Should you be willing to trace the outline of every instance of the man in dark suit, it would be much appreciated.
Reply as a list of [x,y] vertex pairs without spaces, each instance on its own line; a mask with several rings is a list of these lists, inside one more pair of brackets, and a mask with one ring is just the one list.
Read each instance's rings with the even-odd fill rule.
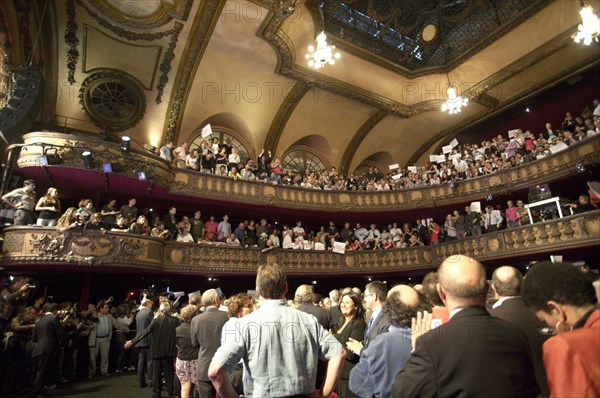
[[191,342],[194,347],[199,347],[198,358],[196,370],[196,387],[201,398],[211,398],[216,396],[216,390],[208,376],[208,369],[211,361],[215,353],[221,344],[221,337],[223,325],[228,321],[228,314],[218,309],[221,304],[221,300],[218,293],[215,289],[209,289],[202,294],[202,303],[205,308],[205,312],[194,317],[191,322]]
[[311,285],[300,285],[296,290],[294,300],[297,306],[296,308],[301,311],[308,313],[316,317],[318,322],[327,330],[331,329],[332,325],[330,314],[328,311],[318,306],[313,304],[313,291]]
[[385,314],[383,313],[382,308],[387,296],[388,290],[385,283],[378,281],[373,281],[366,285],[363,296],[366,309],[371,310],[371,316],[368,321],[364,339],[362,342],[350,338],[347,344],[348,349],[358,355],[360,355],[361,350],[366,347],[379,335],[387,332],[389,328],[390,323]]
[[425,333],[431,326],[431,315],[426,313],[423,322],[420,312],[413,327],[413,352],[406,365],[397,375],[392,388],[393,397],[445,397],[456,396],[473,397],[488,396],[519,397],[535,397],[539,391],[535,377],[527,337],[516,325],[491,316],[485,309],[485,300],[488,288],[485,271],[480,263],[473,259],[460,255],[448,257],[440,266],[438,292],[451,314],[449,322]]
[[57,303],[46,303],[41,311],[45,314],[35,323],[32,340],[34,345],[31,355],[34,362],[35,376],[32,392],[30,396],[36,396],[40,394],[43,388],[46,383],[50,384],[49,377],[49,371],[51,367],[57,365],[54,362],[56,352],[58,351],[59,341],[61,338],[64,342],[68,339],[56,315]]
[[171,315],[171,306],[169,302],[161,302],[159,309],[159,316],[153,319],[149,326],[145,329],[132,340],[125,342],[125,348],[128,349],[151,333],[152,337],[152,344],[151,348],[153,363],[152,367],[153,375],[153,397],[159,398],[161,394],[162,384],[162,374],[164,371],[164,377],[169,398],[174,396],[174,360],[177,353],[177,348],[176,329],[180,324],[179,319]]
[[[135,346],[139,349],[138,360],[138,365],[137,369],[139,386],[142,388],[147,386],[147,380],[151,380],[152,370],[152,357],[150,348],[152,342],[151,335],[148,335],[144,338],[139,340]],[[136,315],[136,337],[142,333],[150,324],[154,318],[154,314],[152,310],[153,305],[153,301],[145,297],[142,301],[142,307]]]
[[342,315],[339,305],[339,299],[340,295],[337,289],[329,292],[329,297],[331,301],[331,307],[329,310],[330,316],[332,323],[333,330],[337,330],[337,325]]
[[545,324],[536,317],[523,303],[521,296],[521,289],[523,277],[520,271],[513,267],[507,266],[502,266],[495,270],[492,277],[492,288],[497,301],[489,312],[494,316],[512,323],[521,328],[526,335],[529,343],[537,382],[540,388],[540,397],[547,397],[549,393],[545,369],[543,362],[542,346],[549,336],[540,333],[540,329],[544,328]]

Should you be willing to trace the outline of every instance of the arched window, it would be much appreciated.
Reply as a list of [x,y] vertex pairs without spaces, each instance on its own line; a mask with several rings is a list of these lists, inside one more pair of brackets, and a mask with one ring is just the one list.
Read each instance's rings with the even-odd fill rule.
[[194,148],[199,148],[202,141],[205,140],[211,142],[215,137],[219,139],[219,143],[220,145],[224,143],[229,139],[230,141],[228,144],[237,149],[242,164],[246,163],[250,157],[249,152],[241,141],[233,135],[229,133],[222,131],[213,130],[212,134],[204,138],[200,135],[194,138],[190,144],[188,152],[192,153],[191,152]]
[[282,159],[282,168],[291,170],[293,174],[300,174],[304,175],[308,171],[321,172],[326,170],[326,166],[316,154],[306,149],[296,148],[288,152]]

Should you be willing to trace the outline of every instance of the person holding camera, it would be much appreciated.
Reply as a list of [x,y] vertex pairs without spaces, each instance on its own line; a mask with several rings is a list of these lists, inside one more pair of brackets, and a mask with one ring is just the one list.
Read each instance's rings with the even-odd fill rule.
[[34,289],[36,287],[29,284],[27,278],[19,276],[17,276],[12,281],[11,285],[0,293],[0,335],[2,335],[13,316],[14,310],[18,303],[26,301],[27,293],[30,289]]

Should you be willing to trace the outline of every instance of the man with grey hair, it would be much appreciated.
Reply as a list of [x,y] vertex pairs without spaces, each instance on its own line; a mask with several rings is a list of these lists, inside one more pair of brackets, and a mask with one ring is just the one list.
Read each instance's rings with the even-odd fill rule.
[[488,288],[485,271],[481,263],[467,256],[455,255],[445,259],[438,270],[439,278],[438,293],[450,312],[450,321],[430,331],[432,315],[419,313],[413,324],[413,351],[405,367],[397,375],[391,391],[394,397],[436,396],[496,396],[500,394],[505,397],[536,397],[539,391],[535,377],[527,337],[518,327],[508,322],[491,316],[485,309],[485,301]]
[[305,284],[299,286],[296,290],[294,300],[297,309],[315,316],[315,317],[321,326],[328,330],[331,328],[331,322],[330,313],[325,309],[313,304],[313,295],[314,295],[312,286]]
[[390,323],[388,332],[381,335],[367,348],[362,350],[359,363],[351,370],[349,382],[350,390],[360,397],[390,397],[392,384],[396,375],[402,368],[410,356],[411,350],[411,320],[416,317],[420,304],[419,295],[414,288],[404,285],[399,285],[392,288],[388,293],[387,298],[383,306],[383,312]]
[[523,279],[522,273],[516,268],[509,266],[501,266],[494,271],[491,286],[494,292],[494,295],[497,301],[489,312],[494,316],[512,323],[521,328],[528,338],[530,348],[535,372],[536,379],[540,388],[540,396],[548,396],[549,392],[546,374],[543,362],[542,346],[549,336],[543,334],[538,331],[546,325],[536,317],[524,304],[521,297],[521,290]]
[[174,396],[174,360],[177,353],[176,341],[176,329],[180,324],[179,319],[171,315],[171,307],[170,302],[161,302],[159,309],[162,315],[153,319],[149,326],[145,329],[133,339],[125,343],[124,347],[128,349],[148,335],[152,334],[152,344],[151,349],[152,353],[153,393],[153,397],[160,397],[162,386],[163,372],[167,392],[169,397]]
[[219,293],[214,289],[209,289],[204,292],[201,299],[202,304],[205,308],[204,312],[194,317],[191,322],[191,342],[194,347],[199,347],[198,358],[196,370],[196,387],[199,393],[200,397],[215,397],[217,392],[208,376],[208,369],[211,361],[215,353],[221,344],[221,337],[223,325],[228,321],[228,313],[218,310],[222,302]]
[[331,306],[329,310],[329,314],[332,324],[332,330],[337,330],[337,324],[340,319],[342,315],[339,305],[339,301],[340,295],[339,290],[335,289],[329,292],[329,297],[331,300]]

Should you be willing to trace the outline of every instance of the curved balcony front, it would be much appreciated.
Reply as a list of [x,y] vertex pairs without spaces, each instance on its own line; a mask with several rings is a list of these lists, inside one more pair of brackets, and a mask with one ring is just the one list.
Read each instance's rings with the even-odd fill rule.
[[366,207],[371,212],[399,211],[449,205],[479,200],[488,194],[498,194],[511,191],[523,190],[533,186],[577,174],[577,165],[588,167],[600,164],[600,137],[594,137],[543,159],[485,176],[457,182],[451,187],[447,184],[414,189],[374,192],[326,191],[235,180],[172,167],[167,162],[148,152],[133,149],[128,153],[122,153],[118,144],[87,137],[56,133],[38,132],[25,135],[23,148],[19,154],[16,165],[26,174],[28,169],[39,167],[41,154],[57,154],[47,167],[85,168],[81,155],[83,150],[91,151],[95,160],[95,170],[101,174],[103,164],[109,163],[115,166],[113,172],[136,180],[138,171],[144,171],[147,178],[170,193],[226,202],[312,211],[339,212],[362,212]]
[[232,274],[245,275],[254,274],[257,266],[267,262],[275,262],[282,266],[289,275],[303,275],[307,276],[384,274],[436,268],[445,257],[455,254],[464,254],[482,261],[499,260],[551,252],[555,254],[567,250],[593,248],[600,245],[600,210],[590,212],[513,229],[509,229],[434,246],[380,251],[351,251],[341,254],[325,251],[281,250],[277,249],[264,253],[257,249],[201,244],[167,242],[144,236],[93,231],[60,232],[54,229],[35,227],[9,227],[4,232],[2,262],[5,269],[24,271],[38,270],[47,271],[54,268],[79,270],[93,268],[107,272],[131,270],[177,274],[222,275]]

